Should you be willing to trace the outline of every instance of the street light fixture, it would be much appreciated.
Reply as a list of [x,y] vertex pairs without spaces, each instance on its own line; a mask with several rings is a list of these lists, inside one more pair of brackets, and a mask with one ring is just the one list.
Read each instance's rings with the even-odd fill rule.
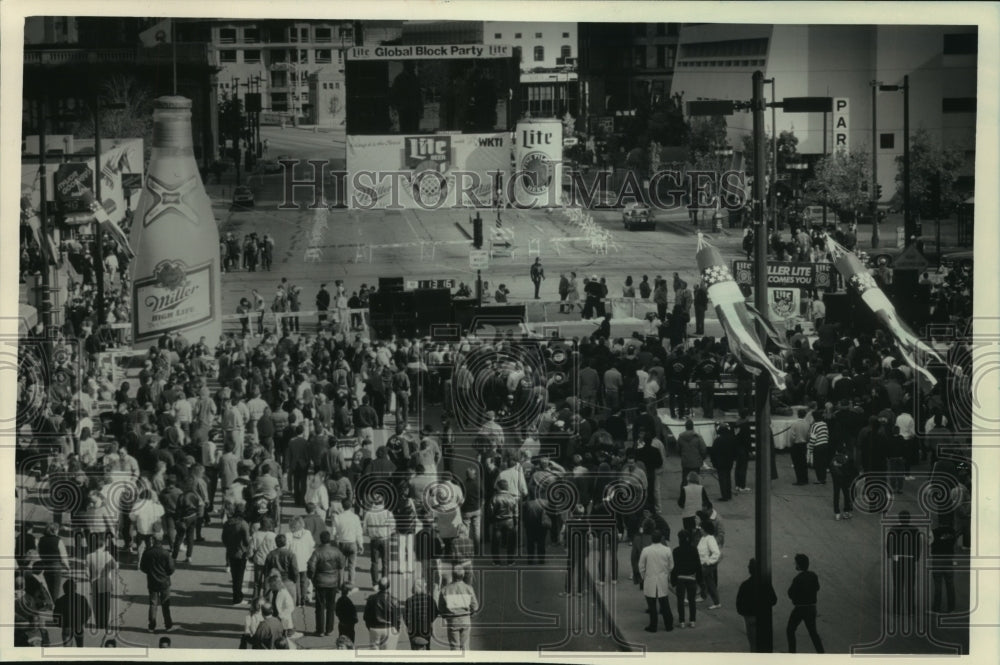
[[724,164],[730,164],[734,152],[731,147],[727,146],[713,150],[713,154],[717,157],[717,165],[716,174],[717,180],[715,200],[715,208],[712,219],[714,231],[718,232],[722,231],[722,217],[720,212],[722,184],[722,174]]
[[878,246],[877,228],[878,224],[877,215],[877,145],[876,141],[877,135],[877,92],[903,92],[903,193],[905,246],[909,245],[915,235],[915,224],[912,217],[910,194],[910,148],[909,125],[909,75],[904,75],[902,85],[884,84],[880,81],[872,81],[873,128],[872,134],[873,170],[873,207],[872,211],[873,219],[873,248]]

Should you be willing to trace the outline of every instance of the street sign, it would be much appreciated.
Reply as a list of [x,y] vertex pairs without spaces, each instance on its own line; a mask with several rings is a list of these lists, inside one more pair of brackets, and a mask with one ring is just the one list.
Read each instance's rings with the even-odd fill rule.
[[734,102],[731,100],[700,100],[688,102],[687,107],[688,115],[693,116],[710,116],[721,115],[719,116],[733,115],[734,107]]
[[905,249],[896,259],[893,263],[893,270],[913,270],[917,271],[925,269],[928,265],[928,261],[919,251],[914,243]]
[[469,252],[470,268],[476,270],[487,269],[489,266],[489,252],[485,250],[473,250]]
[[830,97],[787,97],[782,100],[782,108],[785,113],[829,112],[833,111],[833,99]]

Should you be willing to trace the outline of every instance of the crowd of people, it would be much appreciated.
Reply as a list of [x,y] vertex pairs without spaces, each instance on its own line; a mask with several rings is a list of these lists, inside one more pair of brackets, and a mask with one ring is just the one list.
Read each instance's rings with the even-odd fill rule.
[[[718,506],[749,490],[746,471],[756,443],[752,423],[753,376],[730,354],[726,340],[702,336],[707,297],[699,284],[692,290],[674,273],[673,311],[668,311],[667,280],[626,280],[622,296],[649,299],[658,307],[642,330],[618,339],[604,326],[595,335],[565,342],[529,341],[510,334],[447,343],[424,339],[365,339],[345,284],[315,298],[321,326],[314,334],[286,315],[277,330],[263,326],[264,299],[255,291],[239,333],[227,334],[216,347],[167,334],[147,354],[136,385],[114,384],[97,370],[97,343],[78,349],[68,339],[95,335],[85,321],[62,332],[50,376],[19,375],[18,408],[37,415],[18,437],[18,469],[36,484],[19,486],[19,499],[53,503],[43,534],[26,521],[18,533],[16,585],[19,645],[57,643],[47,630],[49,616],[61,616],[62,643],[81,643],[84,623],[110,632],[119,627],[113,608],[120,566],[134,566],[147,577],[149,631],[178,629],[170,594],[178,564],[198,570],[205,526],[220,524],[233,605],[248,608],[235,645],[257,649],[296,648],[308,622],[305,607],[313,606],[315,634],[340,649],[356,645],[355,624],[364,621],[373,648],[393,648],[403,625],[414,650],[431,647],[434,621],[442,619],[451,649],[469,648],[470,627],[479,608],[476,566],[530,564],[565,555],[567,595],[582,593],[590,555],[597,556],[597,581],[617,581],[619,546],[630,544],[631,576],[648,605],[650,631],[674,628],[669,599],[675,592],[679,626],[695,628],[699,600],[710,599],[709,611],[724,610],[717,579],[726,534]],[[818,315],[813,336],[792,330],[789,350],[775,356],[790,378],[774,405],[795,414],[791,437],[796,484],[832,480],[834,518],[840,522],[853,516],[849,489],[859,475],[900,493],[922,463],[955,500],[935,517],[934,543],[960,540],[969,548],[971,479],[962,457],[972,416],[956,406],[971,377],[971,350],[960,342],[950,345],[946,360],[960,371],[931,367],[940,381],[932,388],[904,362],[889,335]],[[806,555],[800,555],[787,634],[793,652],[795,627],[804,620],[818,652],[823,649],[815,627],[816,583]],[[672,431],[661,419],[715,418],[721,376],[732,376],[737,391],[709,449],[689,421]],[[583,313],[610,319],[604,304],[608,285],[596,276],[586,280]],[[270,306],[273,313],[299,312],[301,290],[283,279]],[[665,459],[678,455],[682,477],[675,512],[664,479]],[[369,554],[368,598],[359,598],[358,556]],[[735,609],[752,629],[751,592],[741,587]],[[441,421],[414,430],[416,412],[440,407]],[[955,610],[953,581],[941,576],[948,602],[935,595],[936,607]],[[710,496],[702,481],[708,469],[718,480],[719,496]],[[475,464],[459,462],[458,449],[468,448]],[[670,520],[681,523],[672,550]],[[695,309],[696,332],[689,336],[690,309]]]

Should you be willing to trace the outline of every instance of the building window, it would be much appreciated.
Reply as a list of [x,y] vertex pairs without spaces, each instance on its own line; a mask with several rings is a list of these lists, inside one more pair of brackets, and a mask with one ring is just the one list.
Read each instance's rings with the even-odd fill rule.
[[883,133],[879,135],[880,145],[880,149],[887,150],[894,149],[895,137],[894,133]]
[[288,36],[287,41],[291,43],[298,43],[298,28],[290,28],[288,31]]
[[571,58],[571,46],[567,45],[562,45],[560,52],[560,57],[564,59]]
[[300,29],[300,41],[303,43],[307,43],[309,40],[309,28],[305,27]]
[[271,87],[276,88],[282,88],[287,87],[287,72],[283,71],[271,71]]
[[959,34],[945,34],[943,37],[943,55],[976,55],[978,48],[978,37],[977,33],[963,33]]
[[248,49],[244,51],[243,59],[245,63],[261,63],[261,49]]
[[341,49],[337,49],[336,52],[337,52],[337,56],[338,64],[342,64],[343,60],[343,50]]
[[318,43],[328,43],[332,41],[332,29],[328,27],[324,28],[318,27],[314,29],[314,41]]
[[679,23],[667,23],[667,36],[677,36],[679,33]]
[[318,64],[327,64],[332,62],[332,53],[331,49],[316,49],[314,52],[314,62]]
[[514,38],[517,39],[521,39],[522,37],[522,33],[518,33],[515,33]]
[[676,46],[668,46],[667,49],[667,57],[666,68],[672,68],[675,66],[676,56]]
[[656,23],[656,36],[660,37],[665,36],[666,32],[666,23]]
[[637,67],[642,68],[646,67],[646,48],[643,46],[637,46],[634,48],[633,59],[633,66]]
[[237,32],[235,28],[221,28],[219,32],[219,39],[220,43],[225,44],[231,44],[236,42],[236,32]]
[[664,46],[658,45],[656,48],[656,66],[661,69],[666,67],[666,50]]
[[243,33],[243,39],[245,43],[259,43],[259,30],[256,28],[244,28]]
[[347,26],[342,26],[338,28],[339,38],[346,41],[353,41],[354,37],[353,26],[349,25]]
[[288,111],[288,98],[287,93],[271,93],[271,111]]
[[298,50],[298,58],[297,62],[303,64],[308,63],[308,50]]
[[237,62],[236,50],[219,50],[219,59],[221,63],[233,63]]
[[500,40],[498,39],[502,39],[502,33],[494,33],[494,38]]
[[565,39],[570,38],[570,33],[568,32],[563,32],[561,37]]
[[537,33],[534,33],[536,39],[540,39],[543,37],[543,33],[539,32],[535,32]]
[[964,97],[962,98],[942,98],[942,113],[976,113],[976,97]]
[[544,61],[544,46],[535,46],[533,50],[534,56],[534,62],[540,62]]

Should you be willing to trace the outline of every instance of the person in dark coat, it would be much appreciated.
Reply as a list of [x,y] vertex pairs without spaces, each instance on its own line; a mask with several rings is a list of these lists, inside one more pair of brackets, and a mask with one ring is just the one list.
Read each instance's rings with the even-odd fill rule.
[[171,577],[175,569],[174,559],[168,551],[159,534],[153,534],[153,545],[144,549],[139,568],[146,575],[149,598],[148,627],[150,631],[156,630],[157,605],[161,606],[166,630],[171,630],[175,625],[172,618],[170,600]]
[[74,642],[76,647],[82,648],[84,631],[86,625],[91,615],[91,607],[86,597],[76,592],[76,583],[71,579],[67,579],[63,584],[63,595],[54,602],[53,615],[58,621],[62,629],[62,646],[70,646],[70,639]]
[[638,449],[635,454],[636,460],[644,465],[647,481],[646,507],[654,513],[659,511],[657,489],[656,484],[657,472],[664,464],[663,456],[657,448],[652,445],[653,435],[652,431],[643,431],[643,446]]
[[[748,570],[750,577],[741,584],[737,593],[736,606],[737,612],[743,617],[751,652],[757,652],[757,639],[756,618],[758,600],[756,594],[758,569],[755,559],[751,558],[748,565]],[[772,608],[777,604],[777,597],[773,586],[769,585],[769,596],[768,601]]]
[[331,298],[330,294],[326,289],[326,284],[321,284],[320,289],[317,294],[315,299],[316,309],[319,311],[318,318],[321,327],[328,317],[326,313],[329,309]]
[[736,458],[737,448],[736,438],[728,423],[721,423],[710,451],[712,462],[717,471],[721,495],[721,501],[729,501],[732,497],[732,469]]
[[696,592],[702,582],[702,568],[699,555],[697,550],[691,541],[691,534],[685,530],[681,530],[678,534],[679,545],[674,549],[673,554],[674,567],[671,571],[671,582],[676,590],[677,596],[678,619],[680,627],[685,627],[685,600],[689,611],[690,619],[689,627],[695,627],[696,617]]
[[407,629],[411,650],[430,650],[433,623],[437,616],[437,606],[433,599],[426,591],[426,583],[421,579],[417,579],[413,585],[413,593],[405,602],[403,610],[403,616]]
[[787,623],[786,632],[789,653],[796,653],[796,630],[799,624],[804,621],[808,632],[813,643],[816,653],[824,653],[823,644],[816,628],[817,606],[817,595],[820,588],[817,575],[809,569],[809,559],[807,555],[799,553],[795,555],[795,565],[798,572],[788,590],[788,595],[794,606]]
[[354,603],[348,596],[353,587],[349,584],[344,584],[341,588],[341,594],[336,603],[335,608],[335,612],[338,623],[338,628],[339,638],[347,637],[353,642],[355,638],[355,627],[358,622],[358,617],[357,608]]
[[523,507],[523,517],[525,528],[527,564],[531,565],[536,563],[545,564],[545,553],[546,537],[551,527],[551,519],[542,500],[537,497],[532,490],[532,495]]
[[739,420],[736,424],[735,447],[735,483],[737,492],[748,492],[752,491],[747,486],[747,475],[749,460],[752,452],[753,440],[752,430],[753,422],[749,417],[749,412],[741,410]]

